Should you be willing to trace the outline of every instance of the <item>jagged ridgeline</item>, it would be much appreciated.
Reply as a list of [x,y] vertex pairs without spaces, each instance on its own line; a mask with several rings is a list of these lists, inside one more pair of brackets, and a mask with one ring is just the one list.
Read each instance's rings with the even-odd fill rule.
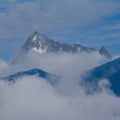
[[94,48],[92,48],[86,47],[80,44],[71,44],[61,43],[53,40],[37,32],[34,32],[27,40],[22,47],[20,53],[14,61],[13,63],[15,63],[18,59],[19,61],[20,56],[31,51],[33,51],[37,52],[41,54],[50,53],[58,53],[56,54],[63,53],[89,53],[98,52],[99,54],[104,56],[108,58],[112,58],[112,55],[107,51],[105,47],[103,47],[99,50],[98,50]]
[[40,53],[45,53],[52,52],[56,53],[65,52],[70,52],[74,53],[79,52],[86,52],[90,53],[91,52],[96,51],[96,49],[92,48],[85,47],[79,44],[68,44],[56,42],[57,41],[52,40],[45,36],[40,34],[41,33],[35,32],[34,33],[34,34],[28,38],[28,39],[25,43],[22,48],[24,51],[28,51],[32,49],[33,50],[35,50]]
[[[83,46],[80,44],[70,44],[60,43],[53,40],[37,32],[34,32],[34,34],[28,38],[28,39],[23,46],[22,49],[23,50],[25,51],[34,50],[40,53],[47,53],[51,52],[58,53],[65,52],[78,53],[85,52],[89,53],[97,51],[95,48],[90,48]],[[107,51],[105,47],[102,47],[99,52],[101,54],[109,58],[112,58],[112,55]]]

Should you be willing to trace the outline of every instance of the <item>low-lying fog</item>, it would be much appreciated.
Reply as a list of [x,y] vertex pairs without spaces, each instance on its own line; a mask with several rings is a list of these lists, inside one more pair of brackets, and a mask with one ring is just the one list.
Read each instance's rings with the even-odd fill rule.
[[62,76],[60,83],[55,87],[54,87],[43,79],[36,76],[26,76],[18,79],[16,83],[11,83],[0,80],[0,120],[120,120],[120,98],[114,95],[108,88],[104,88],[104,85],[101,85],[102,91],[98,93],[97,92],[93,95],[86,95],[83,90],[79,83],[82,79],[81,74],[82,73],[99,65],[103,62],[105,62],[104,58],[97,53],[87,54],[63,54],[59,55],[53,54],[47,54],[39,55],[36,53],[30,53],[24,57],[14,64],[7,64],[4,60],[0,60],[0,76],[6,76],[13,73],[24,70],[28,70],[32,68],[39,68],[48,72],[58,75]]

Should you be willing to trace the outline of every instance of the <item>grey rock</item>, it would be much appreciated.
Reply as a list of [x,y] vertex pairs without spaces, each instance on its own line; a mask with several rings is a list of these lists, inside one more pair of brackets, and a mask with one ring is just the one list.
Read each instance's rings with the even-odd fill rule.
[[45,52],[44,53],[54,52],[52,53],[59,53],[63,52],[72,53],[78,53],[85,52],[89,53],[97,50],[93,48],[91,48],[85,47],[79,44],[72,44],[60,43],[50,39],[47,37],[38,33],[39,32],[35,32],[32,36],[30,36],[23,46],[22,49],[22,50],[27,51],[28,51],[35,48],[35,49],[39,51],[40,49],[41,53]]
[[102,47],[99,51],[99,53],[107,57],[108,58],[112,59],[112,55],[107,51],[105,47]]

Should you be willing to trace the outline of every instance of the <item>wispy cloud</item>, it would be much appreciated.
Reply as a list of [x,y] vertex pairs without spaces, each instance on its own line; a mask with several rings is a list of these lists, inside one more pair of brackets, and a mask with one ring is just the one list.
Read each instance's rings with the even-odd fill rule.
[[30,33],[34,30],[38,30],[42,32],[67,29],[74,28],[77,26],[81,26],[93,24],[95,22],[103,20],[101,18],[106,16],[107,15],[111,15],[114,13],[118,13],[120,5],[118,3],[120,2],[116,2],[110,1],[111,2],[103,1],[83,0],[57,0],[47,1],[46,3],[42,1],[30,1],[18,2],[14,0],[10,1],[6,1],[6,10],[0,13],[0,20],[1,20],[0,24],[1,28],[0,27],[1,38],[9,39],[22,37],[26,34]]

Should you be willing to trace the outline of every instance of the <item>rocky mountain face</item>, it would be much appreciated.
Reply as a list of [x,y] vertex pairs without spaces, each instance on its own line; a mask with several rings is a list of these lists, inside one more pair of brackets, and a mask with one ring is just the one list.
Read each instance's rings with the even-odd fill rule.
[[51,53],[58,53],[56,54],[63,53],[88,53],[97,52],[106,57],[111,59],[112,57],[108,51],[107,51],[105,47],[101,48],[101,50],[100,51],[95,49],[96,48],[90,48],[83,46],[80,44],[72,44],[60,43],[49,38],[45,36],[40,34],[41,33],[35,32],[34,33],[34,34],[29,37],[27,41],[26,41],[22,47],[20,52],[16,58],[14,59],[13,63],[17,63],[16,62],[20,60],[18,59],[22,59],[24,58],[22,57],[27,55],[25,54],[31,51],[32,51],[36,52],[40,54]]
[[99,53],[105,56],[106,56],[106,57],[111,59],[112,57],[112,55],[107,51],[105,47],[102,47],[99,51]]
[[110,62],[104,64],[93,69],[86,72],[85,73],[83,76],[84,79],[81,84],[84,86],[86,87],[84,88],[88,91],[86,92],[93,92],[97,90],[99,91],[101,89],[97,89],[99,88],[99,82],[102,80],[107,80],[110,84],[110,86],[109,86],[114,93],[119,96],[120,96],[120,58],[118,58]]
[[93,48],[91,48],[85,47],[79,44],[70,44],[60,43],[50,39],[45,36],[42,35],[37,32],[35,32],[32,36],[28,38],[28,39],[25,43],[22,48],[22,50],[26,51],[33,50],[40,53],[51,53],[49,52],[58,53],[64,52],[71,53],[78,53],[85,52],[89,53],[97,50]]

